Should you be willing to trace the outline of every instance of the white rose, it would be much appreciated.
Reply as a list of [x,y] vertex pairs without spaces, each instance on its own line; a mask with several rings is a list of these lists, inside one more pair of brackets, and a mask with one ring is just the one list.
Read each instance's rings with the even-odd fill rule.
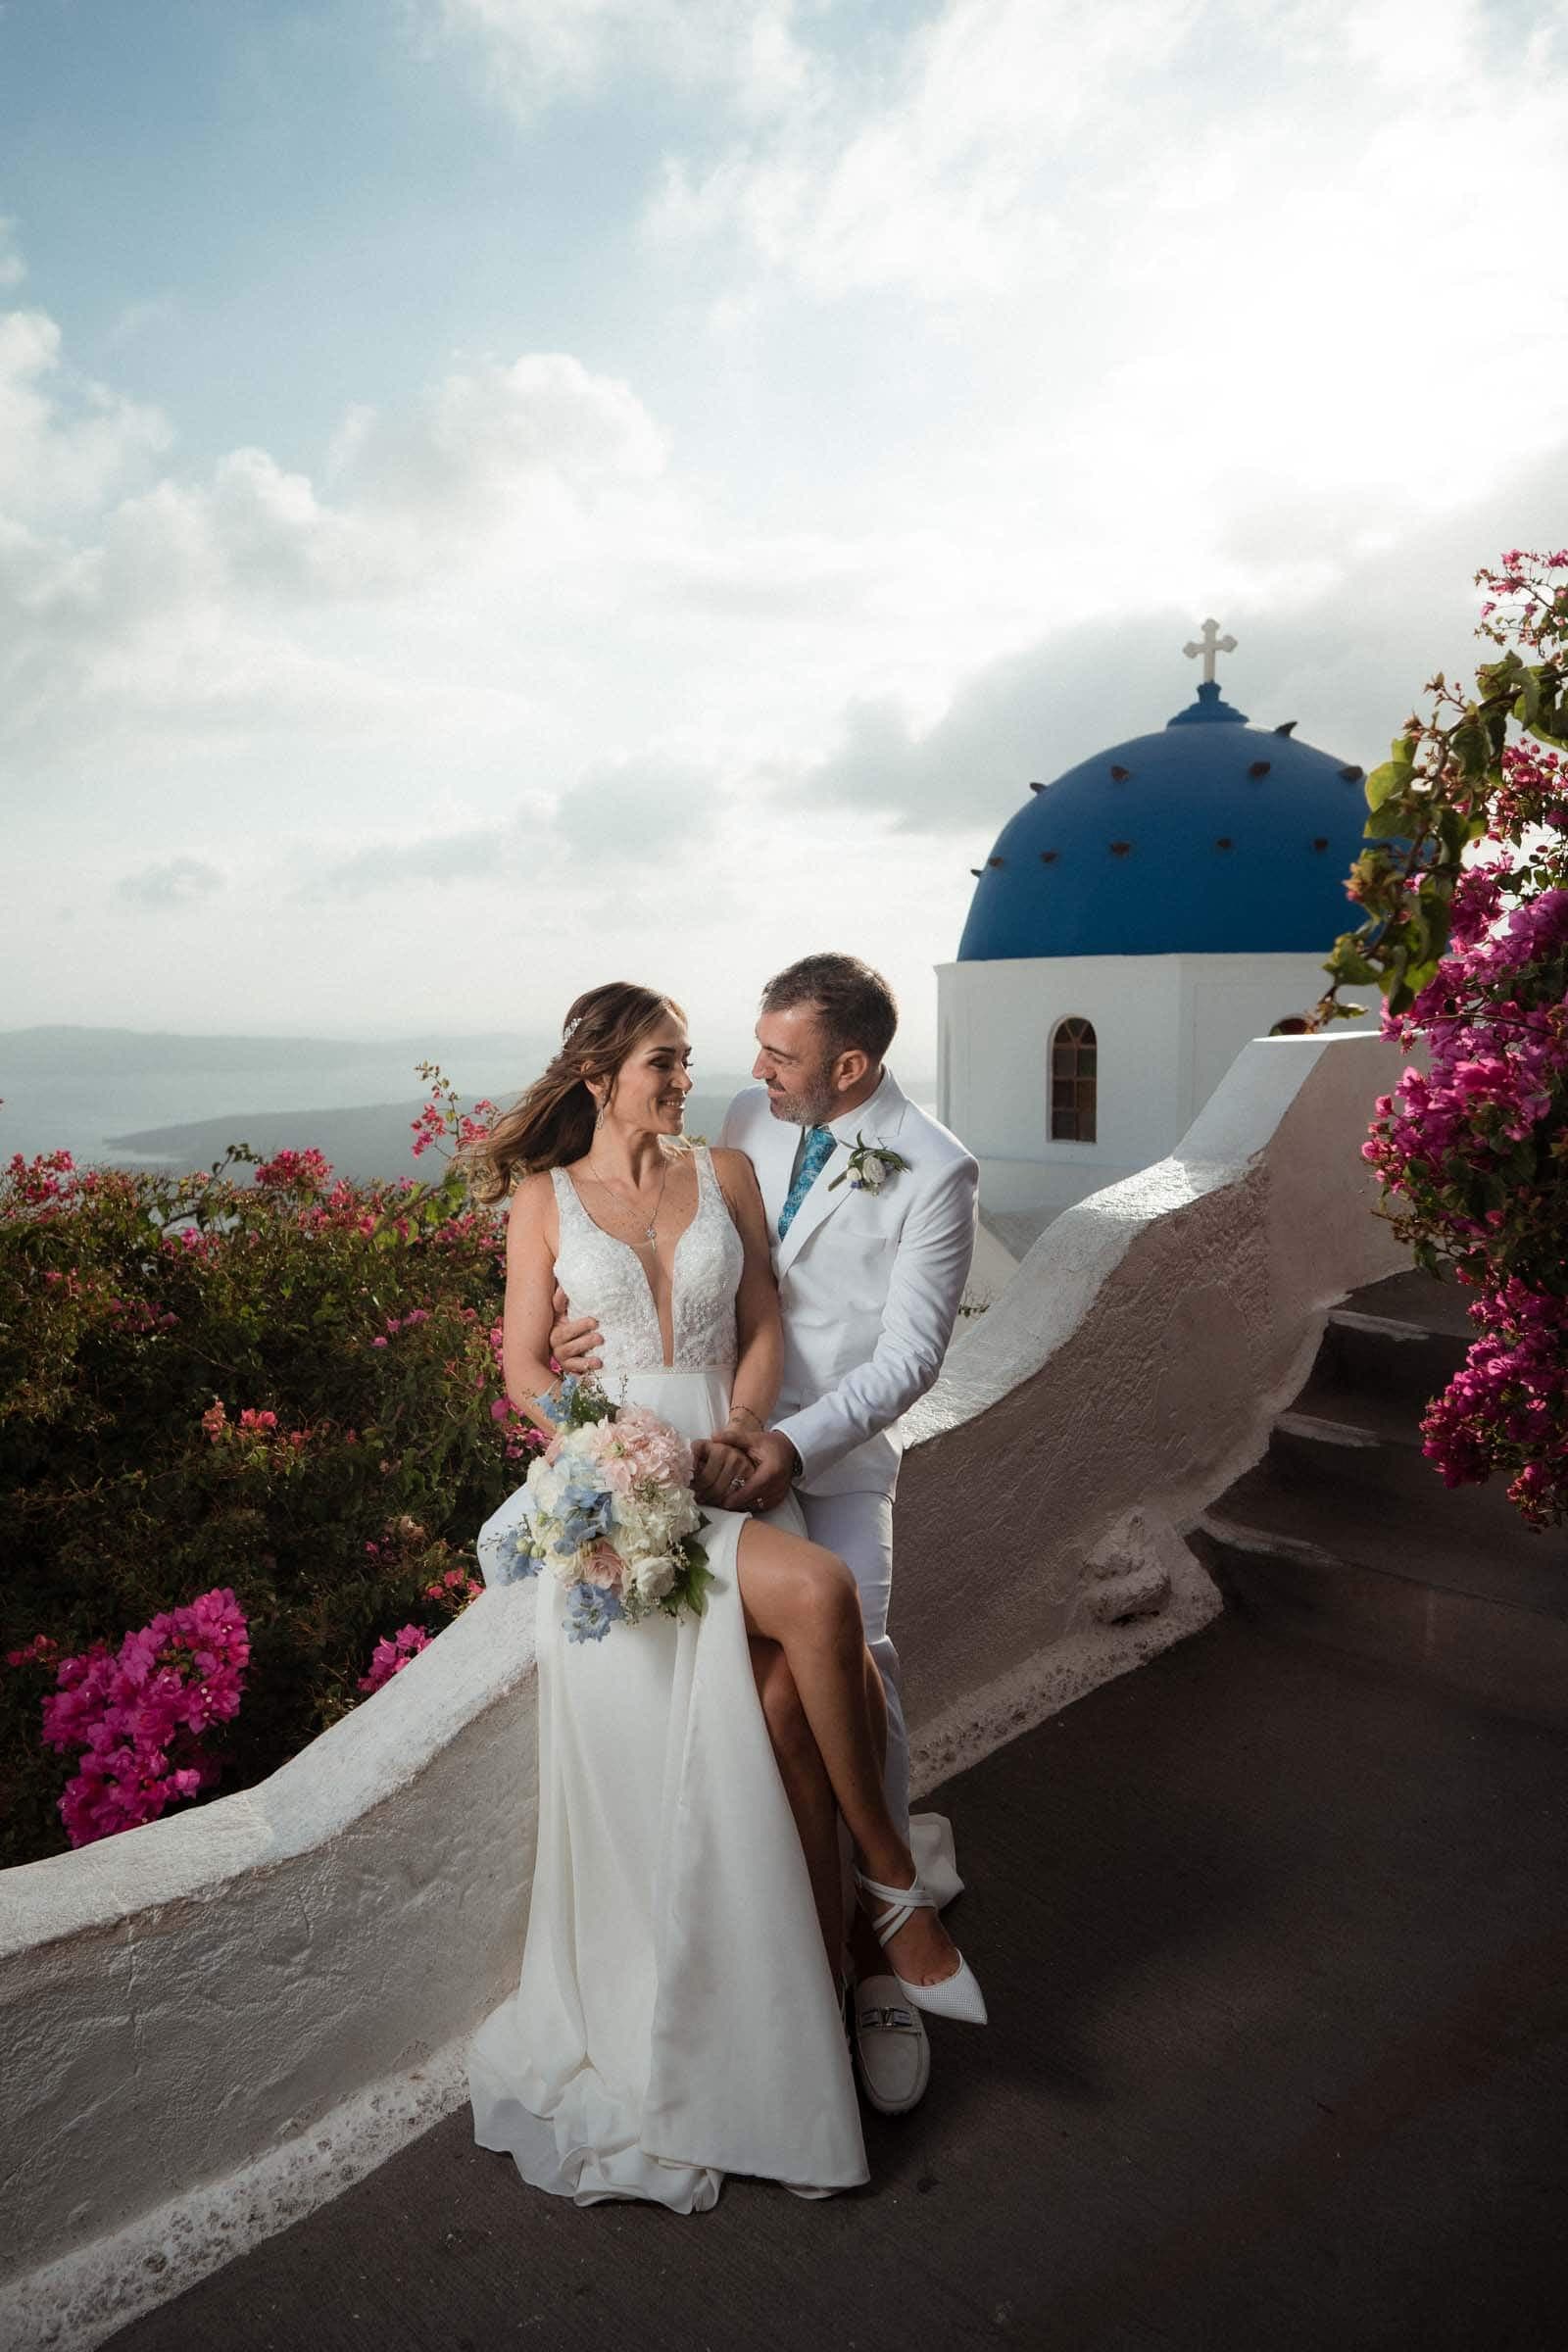
[[862,1163],[860,1172],[863,1188],[878,1192],[887,1180],[888,1170],[885,1161],[874,1154],[868,1154]]
[[664,1554],[640,1557],[630,1562],[626,1572],[626,1579],[641,1600],[649,1603],[656,1602],[668,1593],[675,1580],[677,1567],[673,1558]]

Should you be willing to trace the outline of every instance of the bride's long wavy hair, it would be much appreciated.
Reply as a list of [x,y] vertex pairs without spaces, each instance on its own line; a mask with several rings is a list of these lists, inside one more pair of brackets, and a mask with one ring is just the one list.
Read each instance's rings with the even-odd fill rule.
[[683,1009],[670,998],[632,983],[614,981],[579,995],[564,1017],[562,1047],[542,1073],[512,1107],[497,1118],[485,1136],[459,1153],[472,1196],[484,1204],[507,1198],[521,1176],[582,1158],[591,1146],[599,1110],[587,1082],[609,1079],[612,1093],[619,1070],[644,1038],[669,1018],[685,1021]]

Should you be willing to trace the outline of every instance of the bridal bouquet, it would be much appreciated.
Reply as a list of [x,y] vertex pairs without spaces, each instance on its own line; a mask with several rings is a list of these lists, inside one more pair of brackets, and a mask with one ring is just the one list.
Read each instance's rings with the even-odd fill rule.
[[642,1406],[615,1406],[596,1384],[567,1376],[560,1396],[538,1399],[556,1429],[547,1448],[529,1467],[521,1496],[522,1519],[509,1529],[500,1545],[501,1582],[549,1570],[567,1590],[567,1638],[579,1642],[602,1639],[613,1622],[637,1623],[656,1608],[674,1618],[683,1607],[701,1615],[710,1579],[705,1549],[695,1539],[707,1523],[694,1497],[692,1448],[672,1428]]

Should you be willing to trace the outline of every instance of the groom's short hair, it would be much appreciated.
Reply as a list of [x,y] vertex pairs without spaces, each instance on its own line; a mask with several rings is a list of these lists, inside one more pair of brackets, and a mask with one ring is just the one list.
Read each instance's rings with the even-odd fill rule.
[[881,1063],[897,1030],[898,1007],[890,987],[877,972],[855,956],[828,953],[804,957],[770,979],[762,991],[761,1010],[778,1013],[805,1004],[814,1004],[836,1052],[858,1048],[874,1063]]

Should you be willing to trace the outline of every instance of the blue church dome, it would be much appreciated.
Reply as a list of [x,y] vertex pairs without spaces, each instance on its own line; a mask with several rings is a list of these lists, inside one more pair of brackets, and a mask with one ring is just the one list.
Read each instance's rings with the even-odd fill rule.
[[1352,917],[1343,884],[1364,839],[1363,769],[1293,739],[1288,729],[1259,730],[1222,700],[1213,673],[1212,624],[1205,624],[1206,674],[1196,702],[1157,732],[1140,736],[1080,763],[1036,795],[1005,826],[978,879],[958,953],[961,962],[1048,956],[1308,952],[1324,956]]

